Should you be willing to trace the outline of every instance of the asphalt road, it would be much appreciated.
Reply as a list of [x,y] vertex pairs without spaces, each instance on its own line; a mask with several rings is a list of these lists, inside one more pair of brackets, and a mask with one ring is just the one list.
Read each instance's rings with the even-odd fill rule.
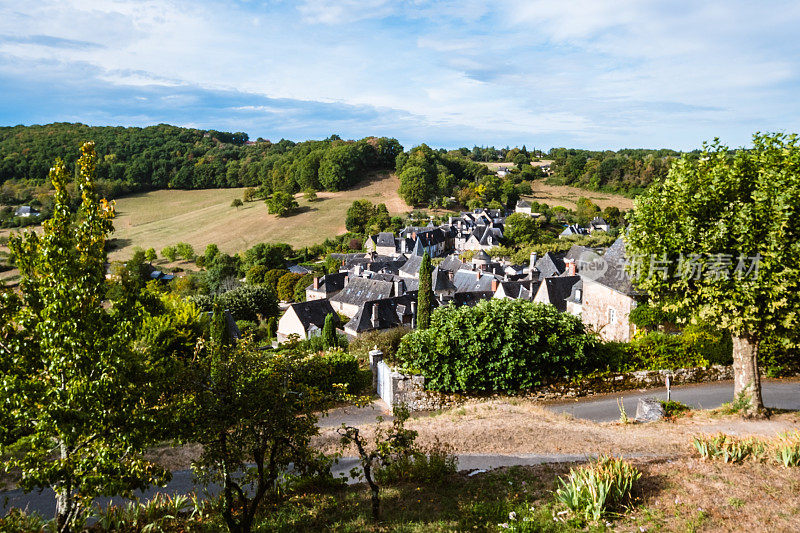
[[[583,398],[576,401],[562,401],[548,404],[547,408],[557,412],[569,413],[578,418],[601,422],[619,420],[618,398],[622,398],[628,416],[634,418],[638,399],[648,397],[666,399],[666,388],[643,391],[628,391],[600,396]],[[459,470],[489,470],[503,466],[524,465],[558,462],[571,462],[585,460],[592,456],[559,454],[541,455],[524,454],[508,455],[492,455],[467,454],[459,456]],[[733,396],[733,382],[712,383],[673,387],[671,398],[697,408],[710,409],[730,401]],[[29,512],[36,512],[49,519],[54,514],[55,504],[53,492],[48,490],[26,494],[15,490],[0,492],[0,514],[4,515],[10,507],[27,508]],[[333,410],[319,422],[321,427],[335,427],[344,423],[358,425],[375,422],[375,417],[380,415],[390,419],[386,405],[378,401],[364,408],[345,407]],[[800,410],[800,381],[764,381],[762,387],[765,404],[773,408]],[[138,494],[141,501],[147,501],[157,493],[174,494],[203,493],[203,489],[194,484],[190,470],[173,471],[173,479],[166,487],[151,489]],[[358,459],[346,456],[332,469],[335,476],[347,475],[352,468],[358,466]],[[118,498],[97,498],[96,503],[103,506],[113,502],[118,504],[126,500]],[[220,487],[211,487],[208,493],[213,495],[218,493]]]
[[[649,389],[645,391],[627,391],[569,401],[561,401],[548,404],[547,408],[557,412],[568,413],[578,418],[599,422],[618,421],[620,414],[618,399],[622,397],[627,416],[631,418],[635,416],[638,399],[649,397],[665,400],[667,396],[666,387],[656,389]],[[724,382],[705,384],[687,385],[672,387],[671,399],[699,409],[713,409],[733,399],[733,382]],[[771,408],[800,410],[800,381],[776,381],[768,380],[762,382],[762,393],[765,405]]]

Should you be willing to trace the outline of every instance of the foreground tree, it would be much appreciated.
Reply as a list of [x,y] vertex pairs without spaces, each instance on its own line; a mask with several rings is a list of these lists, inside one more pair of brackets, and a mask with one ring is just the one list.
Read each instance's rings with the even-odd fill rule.
[[797,261],[800,245],[800,149],[796,135],[755,135],[753,139],[753,149],[733,152],[716,141],[705,148],[700,158],[685,156],[676,162],[664,181],[655,185],[637,199],[626,240],[627,255],[634,260],[631,271],[638,287],[648,293],[653,301],[663,309],[685,317],[695,316],[732,335],[735,381],[734,393],[746,416],[764,415],[758,361],[759,347],[766,338],[782,338],[786,343],[795,339],[800,317],[796,310],[800,304],[800,267]]
[[[164,472],[140,458],[139,452],[152,440],[153,411],[148,408],[149,373],[131,348],[132,324],[125,320],[127,313],[115,314],[102,306],[105,295],[106,236],[112,229],[113,206],[97,198],[94,186],[95,158],[94,143],[85,143],[78,163],[78,185],[83,200],[77,213],[71,212],[67,183],[70,174],[60,159],[49,173],[55,190],[53,217],[43,223],[41,234],[30,232],[10,237],[9,246],[20,270],[20,297],[6,293],[0,301],[3,340],[0,344],[0,453],[4,458],[4,469],[19,474],[19,487],[26,491],[50,487],[56,492],[56,525],[59,532],[72,531],[93,496],[127,494],[163,478]],[[6,454],[6,447],[24,442],[14,454]]]
[[431,318],[433,300],[432,281],[432,267],[430,257],[425,251],[420,267],[419,272],[418,308],[417,327],[420,329],[425,329],[429,327]]
[[310,447],[310,438],[318,432],[315,412],[324,406],[323,398],[319,391],[301,382],[302,377],[310,372],[302,360],[288,353],[267,353],[244,341],[232,344],[224,339],[224,335],[213,335],[207,353],[201,358],[204,377],[192,409],[191,434],[187,436],[190,441],[202,444],[204,453],[193,466],[199,478],[206,484],[217,483],[222,486],[222,514],[225,522],[231,532],[249,533],[260,505],[268,495],[277,496],[291,479],[284,474],[291,468],[295,474],[312,474],[328,467]]

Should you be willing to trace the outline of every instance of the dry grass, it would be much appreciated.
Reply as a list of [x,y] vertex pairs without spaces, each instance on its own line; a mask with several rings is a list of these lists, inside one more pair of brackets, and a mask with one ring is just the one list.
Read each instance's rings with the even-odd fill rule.
[[347,209],[354,200],[367,199],[375,203],[386,203],[390,214],[399,214],[410,210],[397,193],[400,181],[392,174],[382,173],[352,189],[334,193],[318,192],[318,201],[310,203],[298,194],[299,212],[289,217],[281,218],[268,214],[266,207],[262,201],[251,202],[240,208],[231,207],[232,199],[242,197],[243,189],[224,189],[181,191],[163,190],[129,196],[118,200],[115,237],[125,245],[111,253],[111,259],[123,259],[131,255],[132,246],[153,247],[158,251],[165,246],[184,240],[200,250],[210,243],[217,243],[223,252],[232,253],[246,249],[259,242],[285,242],[297,247],[318,243],[325,239],[345,232],[344,222]]
[[[746,421],[735,415],[726,416],[700,411],[676,420],[645,424],[596,423],[549,411],[533,401],[512,398],[477,402],[430,416],[415,418],[406,423],[408,428],[418,431],[420,443],[431,444],[436,437],[454,447],[456,453],[485,454],[590,454],[605,453],[654,456],[677,456],[692,453],[692,436],[701,433],[712,434],[722,432],[743,436],[749,435],[772,436],[782,432],[800,428],[800,415],[793,413],[777,415],[766,421]],[[330,453],[338,449],[338,440],[334,429],[325,429],[315,442],[324,451]],[[364,433],[371,435],[374,425],[364,425]]]
[[[297,213],[289,217],[281,218],[269,214],[263,201],[250,202],[239,208],[231,207],[232,199],[241,198],[244,189],[162,190],[130,195],[117,200],[114,238],[119,246],[109,254],[110,260],[125,260],[131,256],[133,247],[155,248],[158,253],[164,247],[182,241],[192,244],[198,252],[210,243],[216,243],[226,254],[244,250],[259,242],[285,242],[295,247],[300,247],[320,243],[326,238],[344,233],[346,212],[354,200],[367,199],[376,204],[385,203],[391,215],[404,214],[412,209],[398,195],[399,181],[395,174],[379,173],[352,189],[339,192],[319,192],[317,201],[309,203],[301,194],[296,195],[300,208]],[[7,235],[13,230],[0,230],[0,236]]]
[[552,207],[558,206],[562,206],[572,210],[576,209],[576,203],[579,197],[584,197],[588,198],[602,209],[611,206],[615,206],[622,210],[633,209],[633,199],[610,193],[594,191],[567,186],[548,185],[542,180],[535,180],[531,182],[533,194],[525,197],[526,199],[548,204]]

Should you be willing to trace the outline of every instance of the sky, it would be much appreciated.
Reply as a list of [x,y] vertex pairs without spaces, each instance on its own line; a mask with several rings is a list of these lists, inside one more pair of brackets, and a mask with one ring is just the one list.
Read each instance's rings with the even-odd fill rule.
[[746,146],[755,131],[800,132],[800,2],[794,1],[501,0],[495,2],[404,0],[185,1],[181,0],[0,0],[0,125],[81,122],[92,125],[143,126],[164,123],[208,129],[246,132],[253,138],[305,140],[337,134],[346,139],[372,135],[396,137],[407,148],[424,142],[436,148],[478,145],[610,149],[630,147],[693,149],[716,137],[732,147]]

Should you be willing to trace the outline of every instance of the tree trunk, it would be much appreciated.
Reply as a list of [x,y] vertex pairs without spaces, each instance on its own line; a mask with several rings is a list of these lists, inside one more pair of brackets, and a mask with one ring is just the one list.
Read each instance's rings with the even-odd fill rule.
[[[77,512],[77,504],[75,496],[72,492],[71,482],[68,480],[62,484],[54,487],[56,495],[56,509],[55,518],[57,531],[60,533],[69,533],[72,529],[72,523]],[[60,451],[60,458],[65,461],[69,458],[69,450],[63,442],[59,445]]]
[[734,405],[739,404],[743,416],[750,418],[765,417],[767,413],[762,401],[760,376],[758,365],[758,341],[746,334],[739,336],[732,335],[733,349],[734,393]]

